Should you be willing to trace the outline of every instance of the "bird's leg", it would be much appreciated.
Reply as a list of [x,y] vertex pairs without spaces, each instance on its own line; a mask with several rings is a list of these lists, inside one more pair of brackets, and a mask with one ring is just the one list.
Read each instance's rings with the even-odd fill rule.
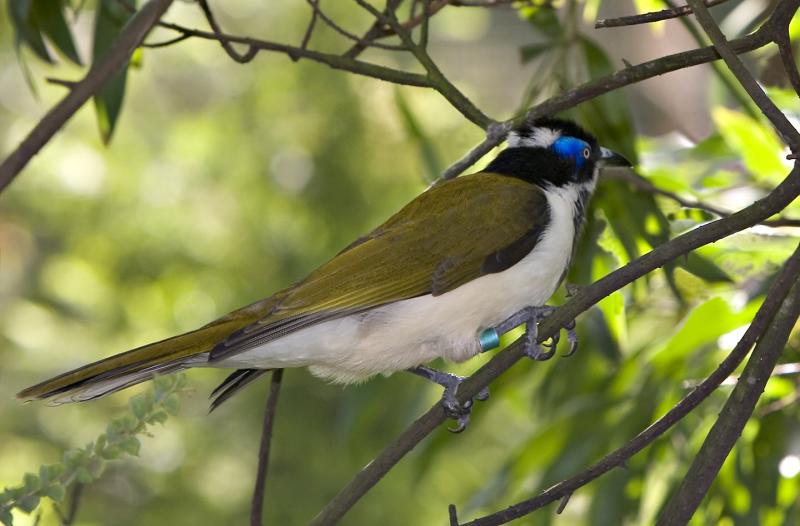
[[[535,360],[540,361],[548,360],[554,355],[556,346],[560,337],[560,332],[555,333],[551,338],[549,344],[543,344],[550,349],[544,352],[538,344],[538,323],[551,314],[556,308],[548,306],[535,307],[531,306],[522,309],[500,323],[496,327],[483,331],[480,336],[483,351],[492,347],[484,346],[484,342],[499,342],[499,337],[525,322],[526,328],[524,337],[524,351],[526,355]],[[574,320],[565,326],[570,346],[569,350],[564,356],[570,356],[576,352],[578,345],[578,340],[575,331],[575,324]]]
[[[441,402],[447,416],[457,421],[457,428],[448,428],[450,432],[458,433],[464,430],[469,422],[471,409],[474,401],[470,400],[463,404],[460,403],[456,397],[458,387],[463,382],[464,378],[450,373],[440,371],[421,365],[407,370],[412,373],[432,381],[444,387],[444,392]],[[488,388],[484,388],[474,397],[478,400],[483,401],[488,400],[489,394]]]

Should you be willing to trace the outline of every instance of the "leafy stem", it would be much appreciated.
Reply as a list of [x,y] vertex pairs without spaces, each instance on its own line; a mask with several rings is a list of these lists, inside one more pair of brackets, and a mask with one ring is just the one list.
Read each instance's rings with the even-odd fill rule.
[[29,514],[40,505],[41,499],[46,497],[58,503],[62,502],[70,486],[90,483],[100,478],[107,462],[127,456],[138,456],[140,445],[139,435],[149,435],[148,428],[156,424],[163,424],[170,415],[175,415],[179,408],[179,393],[184,387],[184,375],[171,375],[156,378],[149,390],[129,399],[129,413],[110,421],[105,432],[94,441],[81,448],[72,449],[65,452],[60,463],[41,466],[37,474],[26,473],[21,484],[13,488],[6,488],[0,495],[0,523],[12,526],[14,508]]

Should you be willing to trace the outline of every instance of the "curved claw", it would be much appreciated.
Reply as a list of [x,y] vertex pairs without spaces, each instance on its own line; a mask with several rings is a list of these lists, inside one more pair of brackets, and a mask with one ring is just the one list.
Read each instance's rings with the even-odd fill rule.
[[536,361],[546,361],[552,358],[556,353],[555,349],[550,350],[545,352],[541,350],[541,348],[537,346],[533,352],[527,355],[531,358]]
[[463,404],[459,404],[455,396],[455,390],[446,389],[441,402],[444,410],[447,417],[456,420],[456,428],[447,427],[448,431],[455,433],[460,433],[466,428],[470,420],[470,414],[473,402],[470,400]]
[[456,427],[448,427],[447,430],[452,433],[456,434],[460,433],[465,430],[470,420],[470,414],[464,414],[457,418],[456,419]]

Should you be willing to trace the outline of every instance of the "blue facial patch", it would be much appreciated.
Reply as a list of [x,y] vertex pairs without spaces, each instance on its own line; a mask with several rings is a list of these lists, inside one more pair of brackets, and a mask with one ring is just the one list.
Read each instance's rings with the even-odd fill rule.
[[588,158],[590,154],[590,148],[588,143],[574,137],[566,136],[562,136],[552,144],[551,148],[560,158],[574,161],[576,168],[580,169]]

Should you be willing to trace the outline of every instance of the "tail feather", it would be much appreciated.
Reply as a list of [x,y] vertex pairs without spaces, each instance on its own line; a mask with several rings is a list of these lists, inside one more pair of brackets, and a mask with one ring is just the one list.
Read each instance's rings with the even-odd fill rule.
[[108,394],[150,379],[156,374],[165,374],[207,362],[209,352],[217,342],[242,326],[242,321],[238,319],[223,319],[218,322],[193,331],[134,349],[84,366],[57,376],[26,389],[17,394],[17,398],[23,400],[36,400],[51,399],[56,404],[89,400]]
[[232,396],[267,372],[272,371],[272,369],[239,369],[230,374],[210,395],[211,404],[208,412],[212,412],[225,402]]

